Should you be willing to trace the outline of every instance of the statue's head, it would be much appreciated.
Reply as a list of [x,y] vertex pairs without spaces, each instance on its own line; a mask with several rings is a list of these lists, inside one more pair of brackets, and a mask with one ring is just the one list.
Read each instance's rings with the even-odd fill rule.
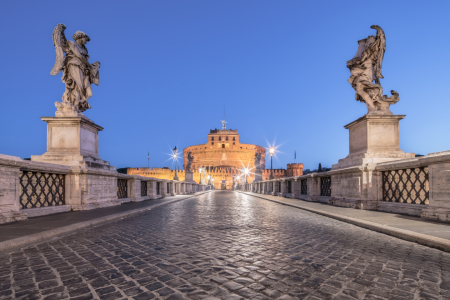
[[78,42],[82,44],[86,44],[90,39],[88,35],[81,31],[78,31],[73,34],[73,39]]

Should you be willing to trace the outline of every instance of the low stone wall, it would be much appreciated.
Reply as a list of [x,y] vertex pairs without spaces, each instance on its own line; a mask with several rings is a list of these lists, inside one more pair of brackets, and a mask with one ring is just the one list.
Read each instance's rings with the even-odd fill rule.
[[332,205],[360,209],[375,210],[417,216],[432,220],[450,222],[450,151],[433,153],[420,157],[350,167],[330,170],[330,171],[280,179],[269,180],[248,184],[238,185],[236,189],[305,200],[325,203]]
[[127,202],[135,202],[160,198],[170,195],[182,195],[208,190],[208,186],[195,183],[165,180],[134,175],[127,175],[104,169],[85,168],[61,165],[25,160],[15,156],[0,155],[0,224],[23,220],[28,218],[74,210],[87,210],[117,205]]

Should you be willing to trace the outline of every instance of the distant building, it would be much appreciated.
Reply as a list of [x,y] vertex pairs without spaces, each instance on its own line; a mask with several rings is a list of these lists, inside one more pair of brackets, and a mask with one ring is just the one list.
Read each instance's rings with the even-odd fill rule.
[[[184,162],[183,169],[186,167],[188,151],[192,152],[193,160],[191,169],[194,173],[194,181],[200,182],[200,177],[199,168],[205,169],[207,174],[214,178],[214,184],[216,189],[231,189],[233,184],[233,176],[240,174],[242,167],[250,168],[250,172],[254,172],[255,164],[255,153],[261,153],[261,167],[263,174],[263,180],[269,179],[270,173],[270,169],[265,169],[265,164],[266,148],[257,145],[240,143],[239,135],[237,130],[226,129],[224,124],[223,129],[218,129],[210,130],[205,144],[190,146],[183,150],[183,156]],[[125,173],[133,175],[138,175],[163,179],[174,179],[175,171],[168,168],[127,168]],[[273,169],[274,177],[278,178],[302,175],[303,169],[303,164],[288,164],[286,169]],[[185,174],[184,170],[179,170],[178,175],[180,181],[185,181]],[[246,182],[252,182],[255,176],[251,173]]]

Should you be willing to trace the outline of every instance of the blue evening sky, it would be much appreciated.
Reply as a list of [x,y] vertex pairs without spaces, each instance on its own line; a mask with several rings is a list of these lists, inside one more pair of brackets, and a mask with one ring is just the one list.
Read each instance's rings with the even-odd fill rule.
[[401,101],[391,107],[392,113],[408,115],[400,124],[400,144],[403,151],[424,154],[450,149],[448,133],[450,125],[450,58],[450,1],[335,1],[191,0],[170,1],[0,1],[0,22],[2,41],[0,56],[1,118],[0,153],[25,158],[46,152],[46,123],[40,120],[39,116],[54,116],[54,101],[60,101],[64,88],[60,74],[54,77],[49,74],[56,56],[52,42],[52,30],[59,22],[67,25],[66,37],[70,38],[77,29],[86,32],[92,39],[87,45],[91,62],[100,61],[100,86],[93,86],[92,108],[85,115],[106,129],[100,133],[100,157],[118,167],[147,167],[147,152],[150,151],[150,167],[171,166],[167,153],[176,145],[180,149],[205,142],[210,129],[220,128],[225,106],[228,128],[239,130],[241,142],[266,146],[273,141],[280,149],[273,167],[285,167],[294,160],[294,151],[297,151],[297,162],[303,162],[306,168],[316,168],[319,163],[329,167],[348,154],[348,131],[342,127],[367,113],[365,104],[355,101],[354,91],[348,81],[349,73],[345,63],[356,53],[358,40],[376,32],[369,27],[375,23],[385,29],[387,45],[383,67],[382,83],[386,95],[392,89],[399,92]]

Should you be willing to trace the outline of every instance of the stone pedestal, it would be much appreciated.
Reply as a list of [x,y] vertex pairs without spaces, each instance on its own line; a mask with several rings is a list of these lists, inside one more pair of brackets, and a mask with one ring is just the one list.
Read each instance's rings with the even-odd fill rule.
[[70,166],[74,167],[91,168],[113,171],[117,170],[107,162],[101,159],[98,154],[98,132],[103,130],[103,128],[82,115],[81,117],[41,117],[41,119],[47,123],[47,151],[42,155],[30,157],[32,161],[36,161]]
[[191,171],[185,171],[185,182],[189,182],[194,183],[195,181],[193,179],[193,172]]
[[399,121],[405,117],[405,115],[366,115],[343,127],[349,130],[349,154],[346,158],[339,160],[338,164],[333,165],[331,169],[337,169],[359,165],[384,162],[395,160],[411,158],[415,157],[414,153],[406,153],[399,148]]
[[260,169],[259,171],[255,171],[254,179],[253,182],[257,182],[262,181],[262,172]]

